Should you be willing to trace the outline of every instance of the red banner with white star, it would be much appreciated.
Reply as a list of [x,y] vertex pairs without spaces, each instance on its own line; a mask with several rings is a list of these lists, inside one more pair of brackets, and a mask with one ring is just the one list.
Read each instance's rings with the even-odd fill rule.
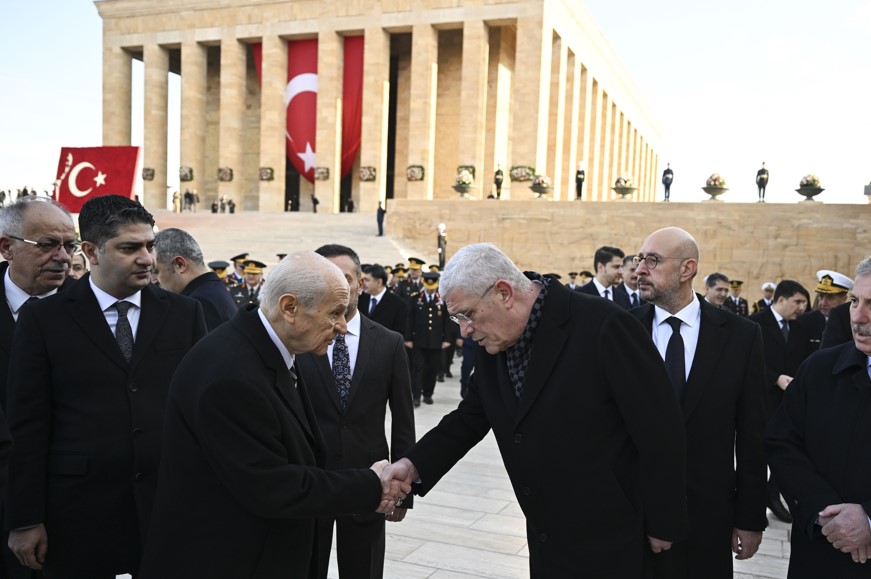
[[131,146],[109,146],[105,147],[74,148],[62,147],[57,171],[53,198],[73,213],[78,213],[85,202],[94,197],[111,194],[134,198],[133,190],[139,154],[139,147]]

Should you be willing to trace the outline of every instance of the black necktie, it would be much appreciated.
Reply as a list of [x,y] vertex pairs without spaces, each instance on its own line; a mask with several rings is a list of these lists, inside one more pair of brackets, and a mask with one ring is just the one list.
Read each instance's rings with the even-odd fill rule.
[[606,299],[610,299],[609,294],[610,296],[610,293],[609,289],[605,289],[603,293],[604,295],[602,296]]
[[374,310],[377,304],[377,299],[373,296],[370,300],[369,314],[371,315],[371,314]]
[[782,333],[785,341],[788,342],[789,336],[789,325],[787,320],[783,318],[782,323]]
[[630,294],[631,303],[631,307],[634,308],[638,306],[639,305],[638,300],[637,294],[634,292]]
[[679,318],[672,316],[665,321],[672,327],[672,334],[668,342],[666,350],[665,359],[666,368],[675,390],[678,400],[682,400],[684,391],[686,384],[685,361],[684,344],[680,331],[681,321]]
[[132,357],[134,343],[132,330],[127,315],[128,311],[132,304],[125,301],[120,301],[113,304],[118,313],[115,336],[122,353],[126,361],[129,363]]
[[344,412],[346,408],[350,389],[351,377],[350,362],[349,351],[343,334],[338,334],[334,340],[332,369],[336,383],[341,407]]

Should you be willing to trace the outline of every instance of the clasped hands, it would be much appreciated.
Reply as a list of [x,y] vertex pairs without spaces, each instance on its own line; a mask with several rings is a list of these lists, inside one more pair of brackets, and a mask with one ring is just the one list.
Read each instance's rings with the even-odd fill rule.
[[854,562],[865,563],[871,558],[871,528],[867,514],[862,506],[858,504],[837,504],[828,506],[819,513],[818,521],[822,529],[822,533],[834,548],[844,553],[850,553]]
[[397,518],[395,510],[402,510],[404,515],[404,510],[397,508],[411,491],[411,482],[416,479],[417,474],[412,464],[406,459],[402,459],[394,464],[390,464],[388,460],[384,460],[377,462],[370,467],[380,478],[382,489],[381,501],[376,512]]

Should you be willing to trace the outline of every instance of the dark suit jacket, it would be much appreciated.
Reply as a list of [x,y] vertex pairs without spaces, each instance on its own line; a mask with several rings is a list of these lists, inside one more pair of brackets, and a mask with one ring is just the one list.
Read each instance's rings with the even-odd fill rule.
[[[626,305],[626,309],[632,309],[631,298],[627,289],[624,283],[620,283],[614,290],[615,294],[615,300],[619,305],[623,305],[624,301]],[[647,303],[645,300],[641,299],[639,292],[636,290],[636,295],[639,301],[639,306]],[[618,302],[617,295],[619,294],[626,298],[625,300],[621,299]]]
[[8,382],[10,428],[16,441],[10,465],[10,488],[6,503],[8,529],[46,523],[49,544],[46,569],[89,574],[131,572],[138,564],[151,513],[160,455],[165,403],[170,381],[180,360],[206,331],[199,303],[148,284],[142,291],[141,312],[131,363],[126,362],[85,276],[68,290],[22,308],[14,337]]
[[[613,294],[613,302],[627,310],[632,306],[629,300],[628,293],[616,291],[613,287],[609,289]],[[585,294],[599,297],[604,299],[599,292],[597,287],[593,281],[590,282],[575,289],[575,291]]]
[[789,323],[790,332],[788,345],[784,339],[782,329],[770,309],[753,315],[748,318],[761,326],[762,332],[766,372],[766,412],[769,419],[779,406],[783,396],[783,391],[776,384],[779,375],[795,376],[799,366],[809,354],[819,348],[810,343],[810,339],[799,319]]
[[[367,468],[381,459],[396,460],[411,448],[416,441],[408,361],[402,335],[387,329],[367,318],[361,317],[359,346],[346,410],[342,412],[333,373],[327,355],[302,354],[296,358],[300,373],[306,384],[317,419],[326,444],[326,457],[325,468],[335,470],[350,468]],[[385,434],[385,417],[388,404],[391,412],[391,443],[389,448]],[[410,496],[402,505],[409,508],[411,501]]]
[[491,354],[476,346],[475,375],[466,398],[407,454],[420,474],[419,494],[426,494],[459,459],[492,429],[520,506],[526,517],[532,579],[605,578],[640,577],[646,534],[668,540],[681,540],[686,529],[685,438],[681,414],[661,358],[640,323],[612,302],[572,292],[555,282],[550,285],[535,336],[523,393],[518,403],[508,375],[506,353]]
[[[698,342],[689,375],[682,405],[687,444],[687,495],[690,529],[682,551],[689,577],[722,578],[731,579],[733,573],[730,541],[732,528],[761,532],[766,526],[766,466],[762,442],[765,425],[764,400],[765,376],[761,332],[758,325],[713,306],[697,295],[702,308]],[[655,309],[651,303],[631,311],[652,333]]]
[[202,308],[207,328],[210,331],[214,330],[217,326],[231,319],[239,309],[230,296],[226,285],[215,273],[210,271],[197,277],[188,284],[181,293],[198,301]]
[[850,303],[849,301],[832,309],[823,334],[820,346],[821,349],[835,346],[847,342],[852,342],[853,338],[850,319]]
[[[325,447],[302,379],[294,387],[286,364],[261,322],[257,307],[247,306],[196,345],[178,368],[170,388],[164,437],[166,441],[151,530],[139,579],[171,579],[308,578],[315,534],[315,516],[327,514],[374,512],[380,503],[381,487],[378,477],[369,469],[325,471]],[[234,365],[215,364],[215,360],[233,359]]]
[[400,334],[404,334],[407,328],[409,309],[409,305],[407,301],[387,290],[384,294],[381,300],[377,303],[373,312],[369,315],[369,307],[371,296],[365,292],[361,294],[358,303],[358,309],[365,316],[387,328]]
[[818,310],[814,310],[803,313],[798,319],[807,333],[808,343],[809,348],[812,352],[818,350],[821,343],[822,336],[824,332],[827,322],[826,317]]
[[782,404],[770,422],[766,437],[766,447],[770,466],[789,505],[793,518],[789,575],[791,579],[815,579],[823,577],[851,578],[868,577],[868,569],[852,561],[851,556],[833,548],[815,523],[817,516],[826,506],[843,503],[857,503],[862,505],[866,513],[871,513],[871,463],[867,449],[861,448],[862,442],[871,439],[871,407],[868,403],[871,392],[871,382],[867,373],[867,356],[857,349],[852,342],[813,353],[800,368],[785,394]]

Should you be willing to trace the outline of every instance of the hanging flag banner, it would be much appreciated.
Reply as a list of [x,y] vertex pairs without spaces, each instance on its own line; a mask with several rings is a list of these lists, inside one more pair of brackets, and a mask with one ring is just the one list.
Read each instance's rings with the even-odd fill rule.
[[139,154],[139,146],[108,146],[104,147],[74,148],[64,146],[61,150],[54,189],[54,199],[73,213],[78,213],[85,202],[94,197],[111,194],[134,198],[133,190]]
[[341,177],[346,177],[352,169],[361,144],[364,49],[364,36],[355,36],[344,38],[343,113],[342,144]]

